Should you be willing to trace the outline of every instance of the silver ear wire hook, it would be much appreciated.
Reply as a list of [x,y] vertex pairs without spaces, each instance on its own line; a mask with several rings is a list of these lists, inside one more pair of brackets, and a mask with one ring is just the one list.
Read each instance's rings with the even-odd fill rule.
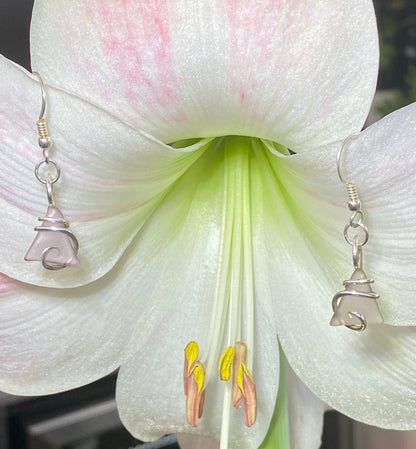
[[332,300],[333,315],[330,324],[334,326],[343,325],[352,330],[357,331],[362,331],[366,328],[368,323],[382,323],[383,319],[378,307],[377,300],[380,296],[372,291],[371,284],[375,281],[368,279],[362,268],[362,247],[367,243],[369,236],[369,232],[367,227],[363,221],[364,215],[361,209],[361,204],[355,184],[352,182],[346,181],[342,174],[341,167],[342,156],[345,149],[351,141],[357,137],[357,135],[351,135],[343,141],[337,153],[336,161],[338,177],[346,186],[348,197],[348,208],[353,214],[344,229],[344,237],[346,241],[352,248],[352,253],[354,272],[349,280],[344,281],[345,289],[335,294]]
[[42,97],[42,103],[39,118],[36,123],[38,131],[38,144],[43,152],[43,158],[35,167],[35,176],[38,181],[45,185],[48,202],[48,207],[45,215],[37,219],[43,223],[33,229],[38,233],[25,256],[25,260],[30,261],[40,261],[45,269],[52,270],[60,270],[68,266],[76,266],[80,263],[77,255],[79,247],[78,240],[69,228],[70,224],[55,204],[54,185],[60,178],[60,167],[56,162],[50,159],[49,151],[52,147],[53,143],[52,139],[49,134],[47,124],[44,117],[46,108],[46,90],[44,82],[39,73],[32,72],[39,79]]
[[46,106],[46,91],[44,82],[41,76],[38,72],[32,72],[32,74],[36,76],[39,80],[42,94],[42,103],[41,110],[39,116],[39,120],[43,119],[44,117]]
[[353,134],[345,138],[340,147],[337,153],[336,162],[337,166],[337,170],[338,176],[341,182],[347,184],[349,183],[344,179],[344,178],[341,173],[341,161],[344,149],[346,148],[348,144],[358,136],[355,134]]

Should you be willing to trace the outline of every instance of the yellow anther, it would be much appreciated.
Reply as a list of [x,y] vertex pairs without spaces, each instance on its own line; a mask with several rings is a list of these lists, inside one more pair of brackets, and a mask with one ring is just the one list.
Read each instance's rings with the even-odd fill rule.
[[254,383],[254,380],[252,376],[245,363],[241,363],[238,370],[237,382],[240,389],[243,395],[244,396],[245,396],[245,392],[244,381],[246,380],[245,376],[247,376],[250,380],[250,381]]
[[234,349],[232,346],[228,346],[224,351],[222,355],[221,356],[219,364],[219,375],[221,379],[221,380],[225,380],[225,381],[229,379],[231,375],[231,369],[234,357]]
[[198,389],[197,388],[198,393],[200,392],[204,385],[205,375],[205,369],[203,365],[199,362],[196,362],[190,374],[194,376],[193,377],[197,385]]
[[187,345],[185,349],[184,374],[183,372],[184,391],[187,396],[188,384],[188,379],[191,373],[193,366],[196,362],[198,357],[199,351],[199,347],[196,341],[190,341]]
[[187,345],[185,349],[185,356],[188,363],[189,369],[193,363],[197,360],[199,352],[199,348],[198,343],[194,341],[190,341]]

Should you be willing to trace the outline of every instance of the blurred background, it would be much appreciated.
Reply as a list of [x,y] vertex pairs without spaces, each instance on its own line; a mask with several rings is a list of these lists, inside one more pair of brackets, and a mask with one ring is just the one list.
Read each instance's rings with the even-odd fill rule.
[[374,121],[391,112],[412,102],[416,101],[416,0],[374,0],[379,30],[380,42],[380,71],[376,96],[370,116],[370,120]]
[[[35,398],[23,398],[0,393],[0,449],[127,449],[140,445],[140,449],[178,449],[175,436],[168,436],[153,444],[143,444],[132,438],[123,427],[118,417],[114,399],[115,374],[90,385],[57,395]],[[390,112],[416,100],[416,0],[374,0],[379,24],[381,55],[378,89],[368,123],[372,123]],[[332,411],[326,413],[322,449],[416,449],[416,432],[402,432],[382,430],[355,422],[339,413]],[[0,53],[29,69],[30,65],[29,46],[29,29],[33,0],[0,0]]]

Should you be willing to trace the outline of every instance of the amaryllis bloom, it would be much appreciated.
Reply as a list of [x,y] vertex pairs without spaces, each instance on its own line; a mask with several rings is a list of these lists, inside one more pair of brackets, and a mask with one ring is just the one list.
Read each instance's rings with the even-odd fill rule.
[[[171,432],[194,433],[221,439],[222,448],[257,448],[268,430],[278,394],[280,363],[286,357],[295,373],[288,373],[288,387],[282,379],[274,418],[282,430],[289,419],[292,448],[317,449],[324,402],[357,420],[379,426],[401,429],[416,428],[416,301],[416,204],[415,169],[416,105],[410,105],[360,133],[373,98],[378,68],[378,42],[373,7],[370,0],[297,1],[197,0],[112,1],[108,0],[36,0],[32,22],[32,67],[45,78],[48,101],[46,117],[54,143],[53,158],[61,167],[62,177],[56,185],[57,200],[80,243],[79,266],[57,271],[46,271],[40,263],[23,261],[35,234],[33,228],[48,206],[44,188],[34,179],[33,168],[42,157],[37,141],[36,125],[41,103],[39,79],[4,58],[0,60],[1,149],[0,220],[0,388],[8,393],[33,395],[53,393],[86,384],[119,368],[117,402],[122,422],[134,436],[146,441]],[[363,253],[365,268],[374,280],[385,324],[370,326],[362,333],[328,325],[332,315],[331,298],[352,272],[351,252],[342,235],[349,216],[344,188],[337,175],[336,152],[345,137],[360,132],[344,152],[342,174],[357,184],[371,237]],[[289,447],[287,431],[280,431],[281,447]]]

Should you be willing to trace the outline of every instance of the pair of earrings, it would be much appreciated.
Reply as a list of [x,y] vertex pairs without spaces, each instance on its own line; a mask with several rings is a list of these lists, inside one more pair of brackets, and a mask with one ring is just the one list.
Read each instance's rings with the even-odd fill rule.
[[45,269],[52,270],[59,270],[69,266],[79,266],[78,254],[79,244],[77,239],[69,228],[70,224],[55,203],[54,186],[59,179],[61,174],[59,165],[50,158],[50,151],[52,147],[52,140],[49,134],[47,125],[44,117],[46,108],[46,92],[43,80],[39,74],[35,72],[33,74],[39,78],[42,95],[42,104],[37,126],[39,136],[38,140],[38,144],[43,153],[43,159],[36,165],[34,170],[36,179],[46,187],[48,206],[45,216],[37,218],[42,224],[34,228],[37,234],[32,244],[24,257],[25,261],[40,261]]
[[[38,143],[43,153],[43,158],[35,167],[36,180],[45,185],[48,202],[48,206],[45,216],[37,218],[42,224],[33,229],[38,232],[24,259],[28,261],[41,261],[43,267],[49,270],[59,270],[69,266],[79,266],[79,260],[77,255],[79,247],[78,240],[69,228],[70,224],[55,204],[54,185],[60,178],[60,166],[49,157],[52,143],[44,116],[46,108],[46,93],[44,83],[39,73],[33,72],[39,78],[42,95],[42,105],[37,125],[39,137]],[[362,267],[362,248],[367,242],[369,238],[369,231],[363,221],[364,215],[361,209],[361,203],[354,183],[345,181],[341,173],[340,167],[343,150],[350,141],[351,136],[342,143],[337,155],[337,170],[340,181],[346,185],[348,197],[348,207],[352,214],[350,219],[344,229],[344,237],[346,241],[352,248],[352,255],[354,271],[350,279],[343,282],[345,290],[336,293],[332,300],[333,315],[329,325],[343,325],[355,331],[362,331],[371,323],[383,323],[383,318],[377,304],[378,295],[372,290],[371,285],[374,281],[367,277]]]
[[343,282],[345,289],[335,294],[332,300],[333,315],[330,324],[332,326],[343,325],[354,331],[363,331],[370,324],[382,323],[383,319],[377,303],[379,295],[372,290],[371,285],[374,281],[367,277],[362,267],[362,248],[367,242],[369,238],[369,232],[367,226],[363,223],[364,215],[361,209],[361,203],[354,183],[345,181],[341,173],[340,167],[343,150],[354,136],[350,136],[349,138],[345,139],[337,154],[337,170],[340,181],[346,185],[348,197],[348,208],[352,213],[349,221],[344,229],[344,237],[346,241],[352,248],[352,255],[354,271],[350,279]]

